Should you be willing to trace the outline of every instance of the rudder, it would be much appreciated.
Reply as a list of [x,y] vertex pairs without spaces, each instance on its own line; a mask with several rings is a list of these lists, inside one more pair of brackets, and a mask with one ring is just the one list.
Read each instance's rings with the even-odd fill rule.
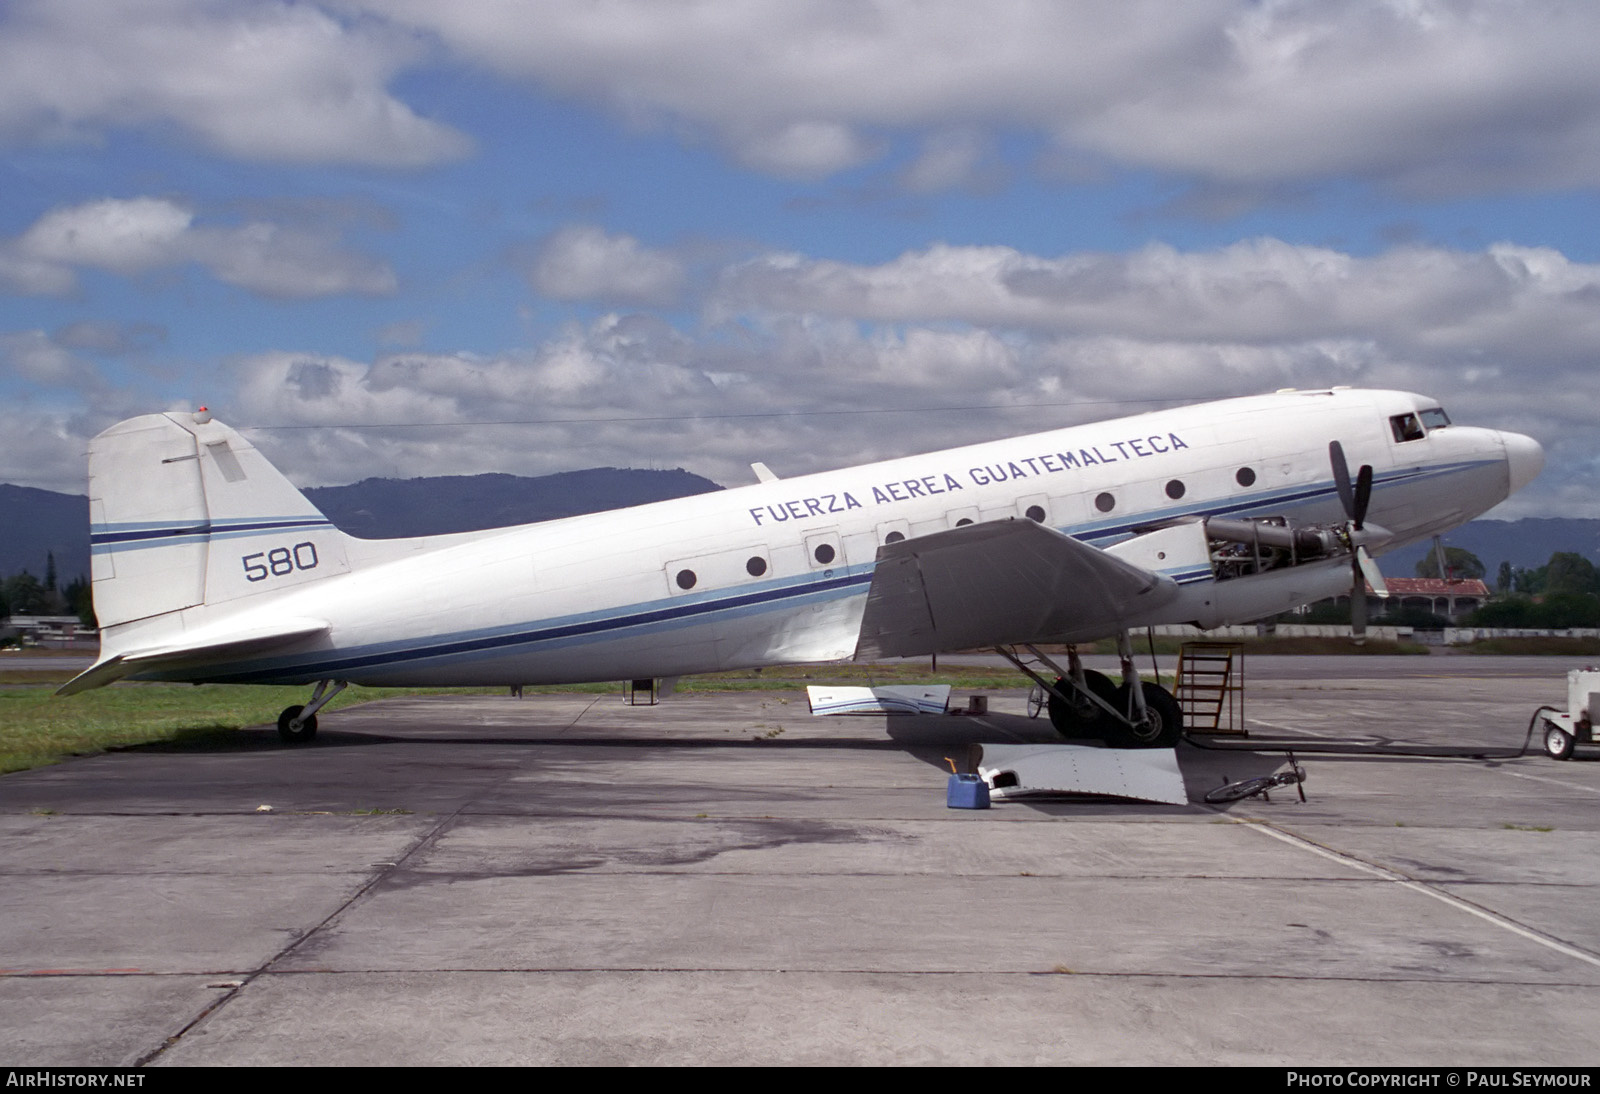
[[343,535],[241,435],[201,411],[147,415],[122,422],[94,437],[89,446],[92,573],[96,615],[103,628],[206,604],[216,604],[349,571]]

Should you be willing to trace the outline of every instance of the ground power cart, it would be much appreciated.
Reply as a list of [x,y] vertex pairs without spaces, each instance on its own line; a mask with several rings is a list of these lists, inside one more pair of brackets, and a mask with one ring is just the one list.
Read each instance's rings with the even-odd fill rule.
[[1563,760],[1571,758],[1576,745],[1594,743],[1594,717],[1600,714],[1600,667],[1569,670],[1567,710],[1563,712],[1548,708],[1541,708],[1545,752],[1554,759]]

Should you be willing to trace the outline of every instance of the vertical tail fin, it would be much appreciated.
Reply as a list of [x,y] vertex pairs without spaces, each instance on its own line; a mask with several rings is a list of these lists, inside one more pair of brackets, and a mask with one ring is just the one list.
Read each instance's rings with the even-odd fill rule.
[[203,412],[146,415],[118,423],[91,440],[89,450],[92,572],[95,612],[103,628],[206,604],[217,604],[349,571],[343,535],[243,437]]

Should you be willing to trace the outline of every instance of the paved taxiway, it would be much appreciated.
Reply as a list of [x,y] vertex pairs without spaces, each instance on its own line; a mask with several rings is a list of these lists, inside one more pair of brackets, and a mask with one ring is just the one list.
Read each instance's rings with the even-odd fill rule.
[[[978,741],[1051,740],[1049,725],[1021,717],[1021,691],[995,699],[990,717],[812,719],[802,693],[676,695],[657,708],[628,708],[615,696],[396,698],[332,714],[312,747],[282,749],[272,728],[243,732],[233,748],[127,750],[0,779],[0,1063],[1002,1063],[1593,1064],[1592,1016],[1600,1010],[1600,763],[1473,757],[1470,752],[1518,746],[1535,705],[1564,702],[1566,660],[1339,657],[1340,674],[1320,672],[1317,659],[1258,659],[1247,707],[1256,747],[1275,737],[1324,746],[1414,743],[1454,753],[1438,759],[1304,753],[1309,804],[1288,795],[1223,808],[1077,800],[1000,804],[986,813],[945,809],[943,759]],[[1191,792],[1277,766],[1274,755],[1179,751]]]

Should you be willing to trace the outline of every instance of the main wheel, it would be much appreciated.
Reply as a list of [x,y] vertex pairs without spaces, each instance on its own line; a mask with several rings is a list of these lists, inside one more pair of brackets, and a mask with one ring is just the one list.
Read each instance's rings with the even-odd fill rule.
[[[1103,710],[1079,694],[1065,678],[1056,680],[1056,687],[1070,698],[1065,700],[1051,693],[1048,698],[1048,710],[1051,724],[1061,736],[1067,738],[1100,736],[1110,719]],[[1084,672],[1085,684],[1090,692],[1116,709],[1122,709],[1118,704],[1119,689],[1106,675],[1092,670]]]
[[1546,721],[1544,743],[1545,750],[1550,757],[1557,760],[1569,760],[1573,754],[1575,743],[1574,735],[1568,733],[1553,723]]
[[298,731],[291,724],[304,708],[298,704],[286,708],[279,716],[277,724],[279,734],[283,741],[293,744],[309,742],[315,736],[317,729],[317,720],[315,715],[306,718]]
[[[1107,719],[1105,742],[1115,748],[1159,748],[1174,747],[1180,741],[1182,730],[1182,718],[1180,706],[1170,692],[1156,684],[1141,681],[1146,709],[1144,721],[1136,726],[1125,726]],[[1117,689],[1117,702],[1119,710],[1130,710],[1129,697],[1125,686]]]

